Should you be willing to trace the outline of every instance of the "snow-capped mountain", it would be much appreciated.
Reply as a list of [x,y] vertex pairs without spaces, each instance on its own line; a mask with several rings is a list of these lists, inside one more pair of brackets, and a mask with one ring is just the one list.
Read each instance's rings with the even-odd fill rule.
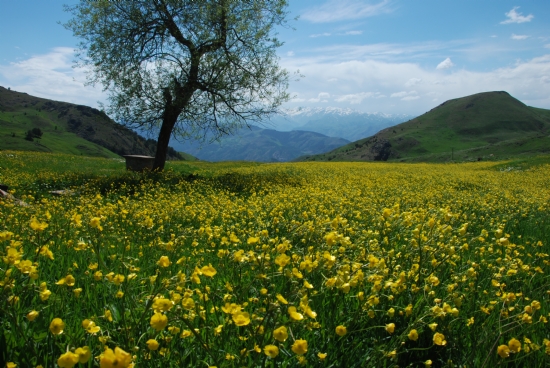
[[347,109],[335,107],[317,108],[304,107],[285,110],[282,115],[278,115],[272,118],[266,127],[281,131],[301,130],[317,132],[332,137],[338,137],[353,141],[371,136],[383,129],[410,120],[414,116],[404,115],[393,115],[381,113],[366,113],[347,108]]

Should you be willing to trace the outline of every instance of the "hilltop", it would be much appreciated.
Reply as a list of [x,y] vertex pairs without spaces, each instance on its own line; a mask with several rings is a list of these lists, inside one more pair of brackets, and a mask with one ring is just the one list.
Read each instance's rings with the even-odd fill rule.
[[373,136],[356,141],[324,154],[305,156],[298,159],[305,161],[384,161],[388,160],[407,161],[462,161],[486,159],[502,159],[520,155],[531,155],[550,152],[550,110],[530,107],[511,96],[506,91],[480,93],[447,101],[424,114],[401,124],[381,130]]
[[[155,155],[156,147],[156,141],[152,139],[145,139],[131,130],[113,121],[102,111],[86,106],[50,100],[36,97],[23,93],[10,90],[0,86],[0,149],[64,153],[80,155],[103,157],[116,157],[127,154]],[[168,159],[184,159],[183,155],[171,148],[168,155]],[[34,129],[39,134],[29,136],[28,132]]]

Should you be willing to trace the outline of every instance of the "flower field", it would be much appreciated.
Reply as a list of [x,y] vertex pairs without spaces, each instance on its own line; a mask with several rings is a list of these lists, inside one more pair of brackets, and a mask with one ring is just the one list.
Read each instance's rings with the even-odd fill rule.
[[[333,163],[243,164],[171,163],[162,175],[125,172],[123,164],[114,160],[0,151],[0,183],[6,184],[21,202],[0,198],[0,359],[6,367],[162,367],[288,367],[299,366],[332,367],[490,367],[494,366],[541,367],[550,366],[550,164],[518,169],[497,163],[444,164]],[[52,196],[49,190],[71,189],[66,195]]]

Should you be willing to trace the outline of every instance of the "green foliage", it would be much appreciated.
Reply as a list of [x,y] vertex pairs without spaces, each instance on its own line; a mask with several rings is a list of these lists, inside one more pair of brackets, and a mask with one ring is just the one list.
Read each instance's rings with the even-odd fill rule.
[[261,1],[206,0],[202,1],[174,0],[134,0],[130,1],[82,1],[77,5],[65,7],[74,17],[64,26],[80,39],[79,64],[91,69],[90,82],[102,84],[110,93],[108,110],[118,121],[160,131],[154,169],[163,170],[170,135],[201,136],[211,133],[217,136],[230,133],[252,121],[261,121],[273,113],[289,96],[285,91],[288,81],[288,73],[277,65],[276,49],[282,44],[273,36],[275,26],[285,24],[287,0]]

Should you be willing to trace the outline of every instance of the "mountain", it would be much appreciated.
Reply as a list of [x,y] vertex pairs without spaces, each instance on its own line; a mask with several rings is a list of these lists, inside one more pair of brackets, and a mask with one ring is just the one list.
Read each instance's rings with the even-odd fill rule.
[[311,131],[334,137],[340,137],[352,141],[370,136],[383,129],[411,119],[414,116],[404,115],[393,115],[377,113],[364,113],[350,109],[346,109],[331,107],[325,108],[298,108],[285,110],[283,115],[278,115],[271,119],[270,127],[282,131],[298,130]]
[[[145,139],[131,130],[113,121],[103,112],[90,107],[45,99],[10,90],[0,86],[0,149],[24,150],[48,152],[66,153],[80,155],[106,157],[118,157],[126,154],[155,155],[156,143],[153,139]],[[183,159],[182,155],[173,149],[169,149],[168,159]]]
[[282,132],[270,129],[265,129],[253,126],[249,128],[244,128],[238,131],[235,135],[222,137],[219,141],[202,144],[196,141],[173,142],[175,148],[184,151],[202,160],[211,161],[241,161],[281,162],[292,160],[302,155],[311,155],[329,151],[350,142],[341,138],[328,137],[318,133],[306,131],[298,131]]
[[298,160],[372,161],[384,160],[414,161],[433,161],[501,159],[519,155],[546,153],[550,153],[550,110],[530,107],[502,91],[486,92],[447,101],[419,117],[393,127],[387,128],[370,137],[359,140],[322,155],[302,157]]

